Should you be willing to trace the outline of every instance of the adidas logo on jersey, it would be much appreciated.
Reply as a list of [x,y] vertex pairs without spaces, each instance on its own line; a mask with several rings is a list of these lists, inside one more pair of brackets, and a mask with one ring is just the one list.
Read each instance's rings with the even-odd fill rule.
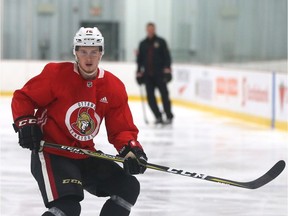
[[106,97],[104,97],[100,99],[100,102],[107,103],[108,103],[108,101]]

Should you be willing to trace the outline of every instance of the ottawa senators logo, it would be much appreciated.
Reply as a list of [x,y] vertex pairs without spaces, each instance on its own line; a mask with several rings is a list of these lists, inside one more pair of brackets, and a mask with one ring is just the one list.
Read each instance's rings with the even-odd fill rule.
[[95,129],[95,125],[94,121],[89,114],[89,109],[91,108],[80,108],[78,112],[78,114],[76,122],[72,123],[72,128],[80,133],[84,135],[89,135]]
[[85,141],[93,139],[97,134],[99,130],[101,120],[99,116],[95,111],[96,110],[96,106],[94,103],[86,101],[81,101],[83,102],[78,102],[71,106],[68,110],[66,114],[65,121],[65,123],[71,135],[75,138],[80,141]]

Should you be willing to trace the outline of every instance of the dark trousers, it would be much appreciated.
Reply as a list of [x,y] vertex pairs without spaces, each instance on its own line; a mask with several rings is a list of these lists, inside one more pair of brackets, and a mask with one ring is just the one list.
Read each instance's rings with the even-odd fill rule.
[[168,119],[172,119],[173,117],[173,115],[171,111],[171,103],[169,98],[169,94],[168,90],[167,85],[161,77],[146,77],[145,83],[146,87],[146,92],[149,106],[151,109],[155,117],[155,118],[159,118],[162,116],[158,106],[155,94],[155,90],[157,87],[160,93],[163,105],[164,111]]

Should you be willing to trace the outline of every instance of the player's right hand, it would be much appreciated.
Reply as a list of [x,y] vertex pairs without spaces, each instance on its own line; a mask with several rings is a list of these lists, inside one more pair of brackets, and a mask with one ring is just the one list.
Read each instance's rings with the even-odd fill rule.
[[125,159],[124,164],[124,168],[125,172],[132,175],[135,174],[142,174],[145,172],[146,168],[147,161],[148,159],[139,142],[134,140],[130,140],[132,141],[129,141],[128,145],[126,145],[120,150],[119,155],[120,157],[124,157]]
[[24,116],[16,119],[13,125],[15,132],[18,132],[19,143],[21,147],[31,149],[29,150],[37,151],[38,153],[40,146],[40,142],[43,136],[42,132],[40,128],[37,123],[37,119],[33,116]]
[[136,76],[136,80],[138,84],[139,85],[143,84],[145,82],[143,73],[141,72],[137,72]]
[[172,79],[172,72],[170,68],[164,68],[164,81],[165,83],[169,83]]

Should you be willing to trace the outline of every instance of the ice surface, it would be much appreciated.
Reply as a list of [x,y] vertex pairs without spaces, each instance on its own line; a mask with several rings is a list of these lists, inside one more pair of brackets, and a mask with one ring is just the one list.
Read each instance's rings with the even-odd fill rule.
[[[140,128],[139,140],[144,147],[149,158],[149,162],[193,172],[197,172],[238,181],[248,181],[256,179],[267,171],[279,160],[283,159],[287,162],[288,134],[210,114],[174,106],[175,119],[172,127],[158,128],[144,124],[141,104],[137,102],[131,102],[130,104],[136,125]],[[132,210],[131,216],[278,216],[287,216],[287,167],[280,176],[262,188],[255,190],[249,190],[186,177],[152,170],[147,170],[144,175],[138,175],[142,190],[137,203]],[[17,137],[12,128],[12,117],[10,109],[10,103],[11,99],[2,97],[0,105],[1,161],[0,169],[1,175],[1,184],[0,216],[40,216],[45,210],[37,185],[30,172],[30,155],[29,150],[19,148]],[[81,203],[83,216],[98,216],[105,199],[94,197],[85,192],[85,199]],[[103,124],[102,128],[95,142],[98,148],[107,153],[114,154],[116,153],[112,146],[108,144]],[[146,111],[151,122],[154,120],[147,106]]]

